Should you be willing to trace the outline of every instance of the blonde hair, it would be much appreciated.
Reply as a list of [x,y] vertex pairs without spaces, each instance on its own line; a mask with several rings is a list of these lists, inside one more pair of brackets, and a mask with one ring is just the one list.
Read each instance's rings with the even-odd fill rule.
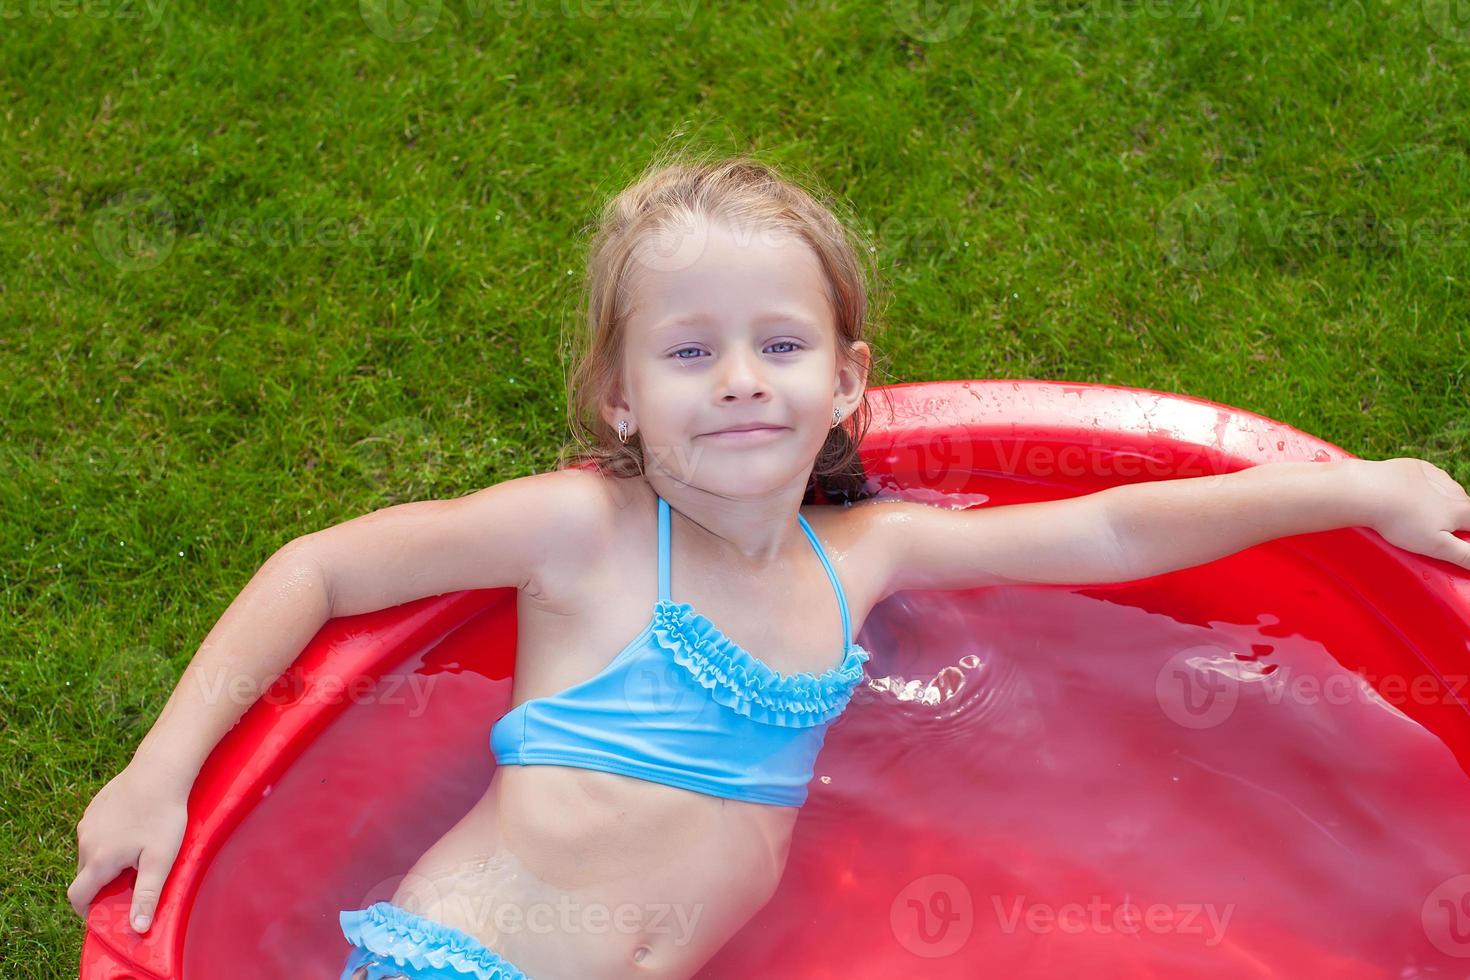
[[[797,236],[812,249],[821,267],[835,320],[838,357],[857,367],[851,346],[871,332],[876,315],[869,303],[870,290],[880,282],[867,238],[836,218],[830,197],[806,190],[769,165],[744,154],[711,159],[709,153],[661,152],[636,180],[604,204],[588,247],[584,293],[587,329],[577,332],[567,383],[567,411],[571,438],[558,455],[558,469],[593,464],[604,475],[631,477],[645,470],[641,440],[636,433],[625,445],[601,416],[600,403],[622,375],[629,301],[630,258],[649,240],[700,219],[730,221],[747,230],[772,230]],[[872,419],[866,389],[857,410],[832,428],[817,457],[804,502],[811,502],[818,488],[826,501],[846,501],[871,496],[857,451]],[[877,357],[871,358],[868,382],[872,384]]]

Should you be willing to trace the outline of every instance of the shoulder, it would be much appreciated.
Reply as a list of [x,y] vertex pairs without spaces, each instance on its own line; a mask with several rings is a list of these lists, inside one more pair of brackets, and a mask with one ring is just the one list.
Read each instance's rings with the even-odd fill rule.
[[528,590],[532,596],[558,595],[573,576],[598,562],[614,542],[614,531],[629,509],[639,501],[639,480],[609,477],[593,469],[568,468],[537,474],[534,478],[539,485],[538,514],[544,533],[545,548],[538,565],[538,574]]
[[896,550],[893,543],[903,521],[893,520],[903,508],[917,506],[892,498],[868,498],[845,505],[810,505],[802,507],[801,511],[814,531],[829,548],[847,554],[852,560],[849,567],[860,570],[872,588],[875,602],[886,596],[895,570]]
[[534,483],[536,509],[540,524],[547,530],[548,546],[583,550],[590,540],[601,540],[616,515],[629,499],[635,499],[630,491],[618,485],[628,482],[605,476],[594,470],[568,468],[539,473],[526,479]]
[[[882,522],[882,517],[891,512],[892,505],[901,502],[895,499],[883,498],[868,498],[847,504],[809,504],[801,507],[801,511],[815,531],[821,525],[835,536],[845,536],[851,538],[854,542],[869,539]],[[889,505],[889,510],[884,510],[884,504]]]
[[885,522],[880,519],[888,513],[882,506],[874,506],[888,501],[873,499],[866,499],[844,505],[806,505],[801,508],[801,512],[813,530],[829,547],[850,553],[864,564],[880,559],[884,546]]

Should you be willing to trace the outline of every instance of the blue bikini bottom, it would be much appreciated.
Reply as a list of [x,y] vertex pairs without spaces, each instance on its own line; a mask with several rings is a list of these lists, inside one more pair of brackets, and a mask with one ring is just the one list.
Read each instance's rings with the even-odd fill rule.
[[418,980],[530,980],[523,972],[465,932],[423,917],[386,902],[378,902],[365,909],[340,911],[339,919],[344,935],[354,945],[339,980],[384,980],[397,977]]

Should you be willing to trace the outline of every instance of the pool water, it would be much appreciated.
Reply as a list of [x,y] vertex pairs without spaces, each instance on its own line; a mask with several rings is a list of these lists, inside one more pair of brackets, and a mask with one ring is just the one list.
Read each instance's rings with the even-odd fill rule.
[[[1441,740],[1412,718],[1415,699],[1444,698],[1443,685],[1412,676],[1363,677],[1344,666],[1357,651],[1325,647],[1316,624],[1336,585],[1287,543],[1275,541],[1214,563],[1132,583],[1094,586],[1011,586],[967,591],[898,593],[873,611],[857,639],[873,655],[850,709],[830,728],[779,892],[696,976],[780,978],[1150,976],[1230,977],[1461,977],[1470,972],[1470,775]],[[193,911],[185,953],[186,976],[336,978],[346,954],[336,912],[389,898],[403,872],[481,796],[493,770],[487,731],[509,704],[513,637],[471,625],[428,650],[417,651],[343,712],[249,814],[213,861]],[[1391,643],[1392,624],[1364,622],[1359,643]]]
[[1182,622],[1150,607],[1128,589],[1014,587],[962,593],[900,593],[869,617],[862,643],[875,654],[866,695],[831,731],[797,832],[790,868],[776,897],[699,976],[715,978],[775,969],[782,977],[923,976],[928,978],[1103,976],[1276,977],[1464,976],[1470,965],[1470,779],[1440,741],[1385,700],[1294,623],[1283,622],[1263,589],[1254,621]]

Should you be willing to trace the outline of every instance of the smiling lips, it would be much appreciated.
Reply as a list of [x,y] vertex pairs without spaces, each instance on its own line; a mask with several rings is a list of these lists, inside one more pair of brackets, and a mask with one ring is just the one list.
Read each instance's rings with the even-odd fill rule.
[[707,437],[719,440],[738,443],[766,441],[775,437],[786,430],[782,427],[767,426],[763,427],[744,429],[737,431],[728,430],[703,434]]

